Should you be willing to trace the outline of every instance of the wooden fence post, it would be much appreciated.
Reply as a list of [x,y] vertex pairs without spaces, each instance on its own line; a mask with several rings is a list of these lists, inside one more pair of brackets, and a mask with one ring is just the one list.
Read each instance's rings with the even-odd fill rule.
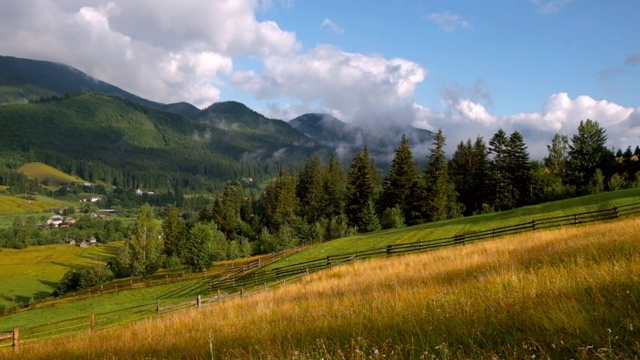
[[96,324],[95,319],[95,315],[93,312],[90,317],[90,330],[93,331],[95,330],[95,326]]
[[19,348],[19,327],[18,329],[17,327],[13,329],[13,332],[12,345],[15,352],[18,352]]
[[158,299],[156,309],[156,313],[159,313],[160,311],[160,303]]
[[386,248],[386,253],[387,255],[391,255],[392,249],[392,245],[387,245]]
[[198,295],[196,301],[196,307],[200,307],[201,305],[201,297],[202,296]]
[[532,221],[532,230],[535,230],[536,228],[536,223],[535,219],[533,220]]
[[620,215],[618,207],[614,207],[613,209],[614,211],[614,215],[616,219],[619,218]]

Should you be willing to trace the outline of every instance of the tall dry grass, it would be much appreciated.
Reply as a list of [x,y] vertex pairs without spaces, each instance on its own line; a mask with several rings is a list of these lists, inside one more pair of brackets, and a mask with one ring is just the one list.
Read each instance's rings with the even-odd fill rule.
[[311,275],[294,284],[239,299],[117,328],[46,343],[23,346],[17,355],[10,352],[0,353],[0,358],[59,359],[370,359],[416,359],[571,358],[578,359],[597,358],[624,359],[638,357],[640,353],[640,220],[634,219],[591,226],[532,233],[481,243],[407,256],[359,262]]

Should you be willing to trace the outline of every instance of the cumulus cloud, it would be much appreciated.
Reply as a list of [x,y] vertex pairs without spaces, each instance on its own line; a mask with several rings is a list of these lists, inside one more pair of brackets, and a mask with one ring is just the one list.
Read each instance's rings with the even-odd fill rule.
[[293,56],[274,56],[265,60],[263,74],[251,71],[233,73],[232,78],[238,85],[262,99],[272,99],[282,97],[293,97],[307,104],[316,103],[327,109],[334,109],[341,113],[343,120],[358,122],[373,122],[385,116],[385,110],[406,106],[411,103],[417,85],[424,80],[428,71],[418,64],[404,59],[386,59],[380,56],[370,56],[346,52],[330,45],[320,45],[307,52]]
[[0,43],[5,54],[9,55],[54,61],[71,65],[100,79],[152,100],[167,102],[188,101],[200,107],[219,100],[221,77],[233,71],[233,57],[243,56],[256,58],[295,53],[301,48],[294,33],[282,30],[275,22],[256,20],[255,13],[262,4],[255,0],[215,1],[200,0],[159,2],[151,0],[126,1],[70,0],[63,1],[39,0],[28,2],[20,0],[5,0],[0,15]]
[[322,22],[321,27],[324,28],[328,28],[335,32],[340,34],[344,33],[344,29],[340,26],[331,20],[327,18]]
[[461,98],[446,104],[446,111],[438,112],[414,103],[416,118],[415,126],[430,129],[442,128],[449,141],[449,150],[452,151],[457,143],[481,135],[487,141],[500,127],[508,133],[518,131],[522,133],[533,157],[539,159],[546,155],[546,144],[549,144],[554,134],[559,133],[571,136],[576,133],[580,121],[591,119],[596,121],[607,130],[610,147],[625,148],[629,145],[637,144],[640,133],[640,108],[629,108],[604,100],[597,100],[587,96],[579,96],[573,99],[566,93],[558,93],[550,96],[542,106],[541,111],[533,113],[524,113],[502,116],[493,115],[481,104],[465,98]]
[[428,20],[438,25],[443,31],[448,32],[452,32],[463,29],[467,29],[471,27],[471,24],[461,16],[447,11],[443,13],[433,13],[428,16]]

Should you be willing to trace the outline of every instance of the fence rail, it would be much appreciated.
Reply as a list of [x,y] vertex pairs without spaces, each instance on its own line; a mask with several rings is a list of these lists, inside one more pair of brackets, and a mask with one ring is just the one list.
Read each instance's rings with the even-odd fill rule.
[[384,247],[363,251],[334,255],[275,268],[270,271],[238,274],[219,279],[211,283],[209,287],[210,291],[248,289],[262,286],[267,283],[276,282],[287,277],[310,273],[348,262],[376,257],[399,255],[432,250],[444,247],[465,244],[507,235],[512,235],[529,231],[565,226],[572,226],[616,219],[622,216],[627,216],[640,213],[640,203],[636,203],[617,207],[574,214],[532,220],[527,222],[497,228],[458,234],[451,237],[432,239],[425,239],[414,242],[402,244],[391,244]]
[[246,296],[267,288],[273,288],[307,275],[337,265],[365,259],[427,251],[448,246],[461,245],[501,236],[562,226],[577,225],[610,220],[632,215],[640,214],[640,203],[576,214],[545,218],[508,226],[479,231],[457,234],[452,237],[417,241],[404,244],[392,244],[380,248],[335,255],[283,266],[261,272],[255,271],[311,245],[307,245],[250,261],[241,266],[231,269],[215,280],[209,283],[209,297],[203,298],[199,296],[194,300],[162,306],[159,301],[108,312],[92,314],[65,320],[37,325],[0,333],[0,348],[11,346],[17,351],[19,344],[30,344],[65,336],[80,331],[94,331],[153,316],[165,314],[188,308],[197,307],[233,298]]

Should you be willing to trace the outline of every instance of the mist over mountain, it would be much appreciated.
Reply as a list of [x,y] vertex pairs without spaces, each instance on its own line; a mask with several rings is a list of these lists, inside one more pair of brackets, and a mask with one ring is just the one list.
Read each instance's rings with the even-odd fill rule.
[[407,126],[365,128],[346,123],[327,114],[305,114],[289,121],[268,118],[239,102],[229,101],[215,103],[202,110],[188,103],[163,104],[152,102],[96,79],[72,67],[50,62],[0,56],[0,122],[4,130],[0,136],[0,151],[47,163],[71,173],[80,173],[89,179],[101,177],[105,173],[124,185],[164,186],[178,180],[202,188],[206,182],[276,174],[283,168],[295,168],[316,152],[326,159],[334,151],[346,164],[365,144],[379,167],[388,167],[403,133],[409,138],[417,161],[423,160],[432,139],[431,132]]
[[433,133],[427,130],[417,128],[410,126],[379,125],[375,127],[364,127],[346,123],[329,114],[318,113],[300,115],[288,122],[296,129],[325,146],[333,149],[342,158],[352,158],[365,144],[369,149],[370,155],[383,167],[387,167],[391,162],[402,135],[406,135],[409,140],[416,160],[422,162],[429,152],[428,150],[433,138]]

